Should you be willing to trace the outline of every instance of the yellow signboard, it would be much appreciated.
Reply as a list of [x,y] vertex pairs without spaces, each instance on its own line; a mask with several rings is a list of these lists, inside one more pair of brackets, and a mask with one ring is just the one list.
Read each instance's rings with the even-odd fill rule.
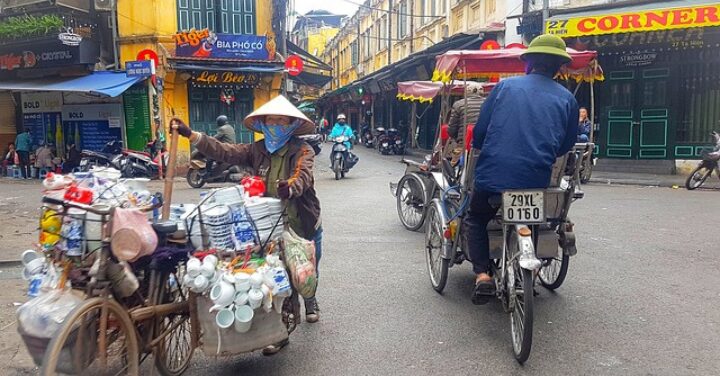
[[577,17],[561,20],[546,20],[545,33],[558,35],[564,38],[594,35],[651,31],[699,27],[720,26],[720,2],[719,4],[689,7],[673,8],[653,10],[640,10],[632,12],[614,14]]

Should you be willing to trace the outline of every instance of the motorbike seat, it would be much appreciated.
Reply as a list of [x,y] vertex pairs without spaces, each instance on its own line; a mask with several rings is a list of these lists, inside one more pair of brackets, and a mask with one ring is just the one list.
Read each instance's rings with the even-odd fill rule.
[[174,233],[178,231],[178,228],[177,223],[171,222],[156,222],[158,223],[153,223],[152,226],[155,232],[159,235],[168,235]]

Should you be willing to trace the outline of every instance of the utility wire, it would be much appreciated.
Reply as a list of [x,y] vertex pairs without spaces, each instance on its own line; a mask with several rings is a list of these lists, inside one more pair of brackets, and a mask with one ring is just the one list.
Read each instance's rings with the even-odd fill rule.
[[405,13],[401,13],[380,8],[369,6],[364,4],[349,0],[341,0],[351,4],[356,5],[362,8],[373,10],[386,13],[396,14],[400,16],[409,16],[415,18],[443,18],[446,16],[438,15],[417,15],[410,13],[411,14]]

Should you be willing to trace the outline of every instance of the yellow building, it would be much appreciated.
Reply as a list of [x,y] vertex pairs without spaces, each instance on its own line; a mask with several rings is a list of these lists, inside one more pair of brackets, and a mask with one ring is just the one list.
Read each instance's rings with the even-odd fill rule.
[[[237,2],[238,7],[224,7],[221,1],[150,0],[144,1],[118,0],[118,22],[121,63],[146,58],[148,50],[156,53],[159,58],[157,69],[158,82],[151,90],[161,94],[159,112],[166,126],[174,115],[182,119],[194,129],[213,134],[216,116],[225,114],[236,127],[237,142],[251,142],[254,136],[241,126],[242,119],[253,110],[280,93],[283,65],[280,56],[275,54],[281,49],[287,0],[254,0]],[[190,148],[188,142],[182,141],[180,161],[186,160]]]

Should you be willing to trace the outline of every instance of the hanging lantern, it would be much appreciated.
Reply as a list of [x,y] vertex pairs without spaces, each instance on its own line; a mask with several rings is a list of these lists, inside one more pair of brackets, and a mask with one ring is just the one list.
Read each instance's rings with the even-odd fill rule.
[[224,88],[226,89],[221,89],[220,94],[220,100],[228,106],[235,102],[235,98],[234,91],[231,89]]

